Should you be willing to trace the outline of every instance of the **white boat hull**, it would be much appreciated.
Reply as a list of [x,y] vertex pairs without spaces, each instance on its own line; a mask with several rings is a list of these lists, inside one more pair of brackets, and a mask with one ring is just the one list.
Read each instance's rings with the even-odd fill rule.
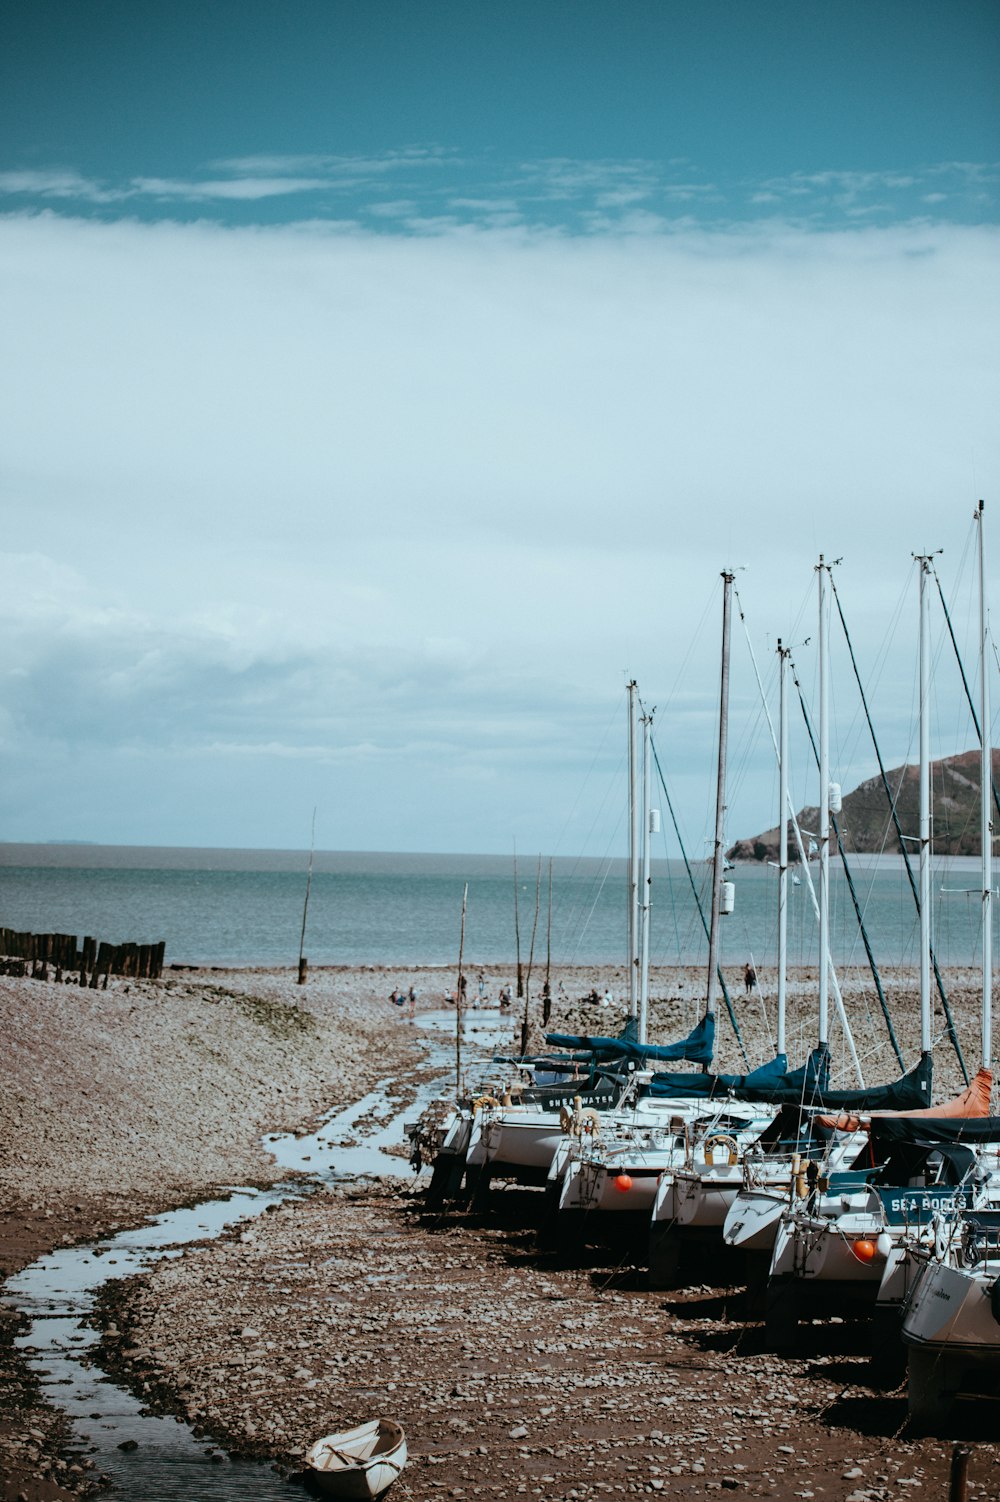
[[1000,1265],[993,1263],[970,1269],[954,1267],[944,1262],[930,1260],[923,1266],[916,1280],[903,1320],[903,1338],[909,1345],[974,1355],[1000,1368],[1000,1325],[993,1311],[991,1296],[993,1287],[1000,1275]]
[[552,1112],[506,1111],[478,1113],[473,1123],[466,1158],[469,1169],[488,1167],[497,1173],[527,1171],[533,1177],[544,1183],[554,1154],[564,1136],[558,1115]]
[[405,1437],[399,1425],[387,1420],[375,1420],[353,1430],[327,1436],[315,1442],[305,1455],[305,1470],[314,1488],[325,1495],[349,1499],[371,1499],[379,1497],[396,1481],[407,1462],[407,1446]]
[[702,1172],[680,1169],[674,1173],[673,1216],[679,1229],[720,1229],[724,1224],[728,1211],[742,1186],[743,1180],[742,1171],[737,1165]]
[[727,1212],[723,1227],[723,1239],[730,1246],[753,1252],[773,1251],[779,1222],[789,1203],[789,1191],[787,1186],[748,1190],[744,1189],[737,1193]]

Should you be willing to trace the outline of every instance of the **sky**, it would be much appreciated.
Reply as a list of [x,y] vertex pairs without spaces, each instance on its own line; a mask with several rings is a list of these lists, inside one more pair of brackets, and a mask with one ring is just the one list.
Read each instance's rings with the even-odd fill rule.
[[[727,833],[735,840],[776,822],[776,775],[750,650],[774,712],[775,641],[791,642],[805,700],[815,716],[818,557],[830,558],[887,766],[915,759],[916,553],[931,553],[971,680],[976,657],[973,509],[986,498],[987,576],[994,596],[1000,568],[997,410],[1000,15],[991,3],[534,0],[284,0],[138,6],[119,0],[20,0],[0,19],[0,516],[0,840],[303,848],[315,829],[320,848],[605,854],[625,842],[625,682],[637,678],[689,853],[702,855],[712,819],[723,569],[736,573]],[[838,622],[832,643],[834,774],[847,789],[876,770]],[[975,737],[935,591],[932,755],[968,749]],[[808,745],[795,724],[792,784],[801,803],[818,801]]]

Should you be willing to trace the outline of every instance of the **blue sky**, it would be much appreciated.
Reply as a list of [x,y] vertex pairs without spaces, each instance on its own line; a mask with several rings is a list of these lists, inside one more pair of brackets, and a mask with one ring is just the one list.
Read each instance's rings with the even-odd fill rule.
[[[911,551],[936,546],[968,640],[969,521],[978,495],[997,500],[998,17],[995,4],[442,3],[40,4],[6,9],[0,35],[0,359],[8,433],[0,456],[3,538],[0,838],[265,846],[299,844],[317,804],[319,843],[336,848],[599,850],[619,838],[622,683],[632,672],[658,710],[658,736],[695,848],[703,838],[711,781],[718,572],[733,564],[765,670],[775,637],[813,638],[809,599],[816,553],[843,554],[845,604],[877,688],[887,758],[912,751]],[[746,662],[734,674],[738,736],[730,824],[734,837],[773,822],[773,771]],[[838,772],[846,785],[872,771],[845,680]],[[972,743],[948,673],[941,671],[936,754]],[[800,752],[802,800],[816,797]]]
[[144,217],[210,215],[231,222],[281,222],[311,214],[404,231],[412,221],[560,224],[573,229],[619,221],[633,211],[714,222],[786,213],[814,222],[864,216],[883,223],[903,213],[929,212],[965,223],[993,222],[1000,127],[995,106],[1000,37],[995,4],[733,3],[430,3],[376,0],[137,7],[130,3],[50,4],[8,8],[0,134],[5,142],[5,191],[110,217],[126,210]]

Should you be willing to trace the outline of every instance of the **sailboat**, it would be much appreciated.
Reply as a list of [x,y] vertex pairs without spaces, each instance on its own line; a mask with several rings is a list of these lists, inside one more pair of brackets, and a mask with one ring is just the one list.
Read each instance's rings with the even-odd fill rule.
[[[616,1111],[601,1136],[564,1151],[553,1165],[552,1180],[558,1183],[558,1202],[561,1212],[583,1211],[648,1218],[663,1176],[684,1159],[694,1139],[754,1129],[761,1117],[760,1106],[705,1102],[699,1090],[685,1092],[672,1089],[673,1074],[649,1074],[643,1082],[643,1097],[630,1112]],[[720,698],[720,737],[717,770],[717,806],[709,938],[709,976],[705,1013],[696,1032],[714,1037],[720,922],[725,861],[723,831],[729,674],[729,647],[733,573],[724,570],[722,672]],[[650,716],[643,715],[643,883],[638,925],[639,943],[634,949],[634,967],[639,975],[638,1000],[639,1037],[644,1041],[648,1008],[649,909],[649,861],[653,815],[650,805]]]
[[[966,1391],[1000,1397],[1000,1195],[988,1209],[977,1207],[971,1196],[936,1213],[930,1248],[912,1247],[907,1263],[916,1273],[905,1295],[902,1336],[907,1348],[909,1414],[914,1423],[929,1427],[945,1418],[957,1393]],[[980,501],[975,517],[978,523],[980,680],[982,931],[982,992],[981,1015],[982,1069],[989,1070],[992,1063],[992,783],[991,720],[988,666],[990,639],[985,590],[984,502]],[[956,1123],[952,1130],[963,1143],[969,1141],[969,1126],[980,1125],[994,1158],[987,1168],[980,1149],[979,1173],[993,1185],[1000,1183],[1000,1118],[990,1118],[987,1137],[987,1123]]]
[[[896,1119],[904,1142],[890,1152],[884,1140],[882,1115],[855,1105],[842,1114],[820,1114],[818,1125],[839,1132],[868,1131],[868,1138],[855,1161],[815,1187],[803,1202],[792,1202],[778,1220],[767,1290],[767,1327],[770,1344],[781,1348],[793,1342],[801,1314],[837,1312],[845,1308],[871,1310],[876,1303],[891,1251],[938,1203],[929,1191],[947,1196],[964,1184],[970,1164],[940,1149],[929,1129],[938,1117],[981,1117],[989,1108],[991,1077],[982,1071],[956,1101],[935,1108],[925,1103],[911,1110],[890,1110],[884,1119]],[[920,573],[920,955],[921,1083],[929,1094],[931,1063],[930,955],[929,652],[926,589],[930,558],[916,555]]]
[[[734,1140],[727,1156],[713,1152],[707,1161],[695,1143],[684,1161],[662,1176],[655,1198],[650,1231],[650,1274],[653,1285],[675,1281],[685,1240],[718,1239],[736,1202],[747,1187],[747,1163],[755,1165],[754,1190],[766,1189],[738,1216],[736,1242],[753,1239],[767,1247],[777,1218],[786,1207],[789,1185],[798,1177],[797,1161],[833,1166],[848,1151],[843,1143],[832,1143],[830,1132],[819,1138],[809,1123],[808,1110],[832,1099],[828,1086],[830,1059],[828,1036],[829,990],[831,979],[860,1082],[861,1074],[830,957],[828,911],[829,785],[826,695],[826,633],[823,584],[828,566],[821,557],[818,572],[820,580],[821,775],[821,821],[820,900],[815,904],[820,923],[821,963],[817,1046],[803,1067],[788,1073],[785,1034],[788,856],[788,726],[786,680],[789,653],[779,645],[780,683],[779,739],[775,744],[780,774],[779,859],[779,968],[776,1052],[774,1059],[749,1075],[673,1078],[658,1087],[681,1094],[687,1090],[720,1099],[728,1095],[770,1106]],[[908,1080],[872,1091],[851,1092],[850,1099],[876,1104],[915,1105],[927,1098],[922,1080]],[[718,810],[724,806],[724,779],[720,773]],[[796,822],[804,868],[813,890]],[[722,836],[717,826],[717,848]]]
[[[711,1060],[715,1029],[701,1024],[676,1045],[651,1046],[646,1043],[648,1004],[648,941],[650,834],[649,788],[650,784],[649,717],[644,715],[644,841],[640,849],[636,773],[638,685],[633,681],[628,684],[630,844],[629,861],[629,936],[630,1014],[622,1034],[613,1038],[547,1033],[545,1041],[564,1053],[534,1062],[548,1071],[561,1068],[564,1080],[541,1099],[537,1093],[499,1088],[481,1095],[471,1116],[465,1159],[468,1191],[482,1202],[494,1178],[535,1185],[546,1184],[556,1152],[598,1141],[601,1133],[593,1131],[625,1097],[635,1103],[647,1076],[644,1067],[650,1060],[699,1062]],[[661,1121],[670,1113],[650,1102],[639,1101],[638,1109]],[[587,1068],[590,1089],[574,1088],[572,1068]],[[640,902],[640,857],[645,869]],[[585,1119],[590,1130],[573,1129]],[[529,1061],[508,1061],[522,1067]]]

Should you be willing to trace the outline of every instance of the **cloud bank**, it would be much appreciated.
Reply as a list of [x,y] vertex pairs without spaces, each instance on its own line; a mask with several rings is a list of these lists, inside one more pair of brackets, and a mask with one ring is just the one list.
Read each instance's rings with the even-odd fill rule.
[[[762,660],[776,637],[815,637],[811,571],[818,551],[845,556],[839,580],[864,660],[884,660],[878,698],[894,758],[908,745],[913,654],[905,631],[884,645],[916,550],[945,545],[942,577],[959,579],[975,497],[996,494],[997,230],[929,223],[817,233],[779,219],[724,230],[659,231],[638,183],[618,179],[615,225],[578,237],[518,223],[506,199],[476,203],[497,228],[440,220],[430,234],[398,236],[310,221],[276,229],[13,214],[0,221],[5,530],[4,828],[8,838],[84,838],[258,845],[295,843],[315,802],[326,810],[327,845],[362,848],[573,848],[610,839],[619,816],[606,791],[621,774],[619,704],[625,673],[635,674],[658,713],[658,737],[698,844],[711,777],[720,568],[747,565],[739,585]],[[733,834],[771,822],[773,775],[746,664],[736,674]],[[248,187],[329,176],[329,162],[229,164],[230,181]],[[845,689],[840,751],[844,783],[871,770]],[[942,753],[967,731],[949,686],[940,688]],[[578,803],[579,781],[596,766],[600,821]]]

